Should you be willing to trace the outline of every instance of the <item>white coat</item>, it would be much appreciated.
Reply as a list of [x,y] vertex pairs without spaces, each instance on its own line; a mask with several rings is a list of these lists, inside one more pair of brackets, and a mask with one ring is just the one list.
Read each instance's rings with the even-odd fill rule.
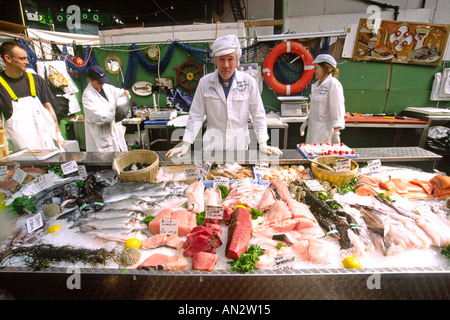
[[333,128],[345,128],[345,101],[343,92],[343,88],[339,80],[330,74],[319,86],[318,81],[311,85],[311,99],[309,116],[308,121],[308,127],[306,139],[306,143],[331,143]]
[[126,151],[128,150],[125,138],[125,128],[121,122],[115,122],[115,118],[116,102],[118,97],[125,91],[108,84],[104,84],[103,89],[108,100],[107,100],[89,83],[83,93],[82,98],[83,109],[84,115],[86,147],[86,151],[91,152],[103,152]]
[[214,72],[206,75],[200,79],[190,110],[185,133],[182,140],[192,144],[202,127],[203,122],[205,115],[207,120],[207,126],[206,131],[203,137],[203,149],[208,150],[246,150],[250,142],[248,126],[248,120],[251,115],[258,142],[259,143],[268,141],[267,126],[264,108],[257,84],[254,78],[243,72],[236,70],[234,78],[227,98],[219,81],[219,76],[218,69]]

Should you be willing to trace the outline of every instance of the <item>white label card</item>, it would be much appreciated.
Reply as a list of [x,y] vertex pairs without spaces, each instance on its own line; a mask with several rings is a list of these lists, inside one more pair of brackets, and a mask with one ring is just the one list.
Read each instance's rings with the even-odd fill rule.
[[36,214],[32,217],[26,220],[26,225],[28,233],[31,233],[36,230],[43,226],[43,222],[42,217],[40,213]]
[[170,235],[178,235],[178,220],[166,219],[161,219],[160,222],[160,233],[162,233]]
[[169,189],[169,194],[174,195],[183,195],[184,193],[184,188],[180,186],[170,186]]
[[223,220],[223,207],[221,206],[206,205],[206,212],[205,217],[211,219]]
[[0,178],[4,178],[7,177],[7,166],[0,166]]
[[257,161],[255,165],[254,170],[255,174],[265,175],[267,172],[269,167],[269,163],[263,162],[261,162]]
[[242,193],[251,191],[251,187],[250,182],[248,179],[238,179],[236,180],[237,188],[237,193]]
[[213,187],[216,188],[218,187],[216,186],[222,185],[228,187],[229,185],[229,178],[220,176],[215,176],[214,178]]
[[190,168],[183,170],[185,171],[185,175],[186,179],[190,180],[193,179],[197,179],[201,178],[201,169],[199,168]]
[[87,173],[86,167],[83,165],[78,165],[78,171],[80,176],[84,178],[86,178],[88,174]]
[[78,166],[76,162],[74,160],[63,164],[61,164],[61,168],[64,174],[67,175],[74,172],[78,171]]
[[207,161],[203,160],[203,161],[200,165],[201,170],[205,173],[209,173],[211,169],[212,165],[212,164]]
[[12,178],[12,179],[20,184],[22,184],[27,175],[27,173],[21,169],[19,167],[15,172]]
[[295,256],[293,255],[287,255],[285,256],[277,256],[273,258],[274,264],[275,269],[293,269],[295,265]]
[[349,159],[336,159],[336,164],[335,162],[336,167],[336,169],[335,167],[336,172],[341,172],[350,171],[351,169],[351,160]]
[[381,161],[378,159],[370,161],[368,161],[368,163],[369,173],[378,172],[382,171],[381,170]]
[[304,180],[305,185],[307,186],[310,191],[325,191],[325,190],[321,184],[316,180],[315,179],[313,180]]
[[26,195],[30,196],[36,194],[41,191],[53,185],[54,182],[52,178],[48,175],[41,175],[43,176],[36,177],[30,185],[23,191],[24,195]]

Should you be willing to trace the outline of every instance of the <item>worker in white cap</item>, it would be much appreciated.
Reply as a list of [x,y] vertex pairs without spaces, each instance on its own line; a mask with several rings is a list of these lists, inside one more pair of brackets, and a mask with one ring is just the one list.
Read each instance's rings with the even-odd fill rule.
[[245,72],[237,70],[241,53],[240,43],[236,35],[228,35],[217,38],[211,47],[217,69],[201,78],[195,93],[191,106],[182,145],[169,150],[165,156],[170,157],[177,153],[179,157],[185,155],[202,127],[205,116],[207,120],[207,127],[203,139],[203,150],[247,150],[250,140],[247,120],[251,117],[261,153],[281,155],[280,149],[266,145],[268,138],[265,111],[256,80]]
[[337,144],[340,143],[340,130],[345,129],[345,102],[342,85],[337,78],[339,74],[336,61],[330,54],[319,54],[314,61],[314,73],[317,81],[311,85],[310,107],[309,116],[302,125],[300,129],[300,135],[303,136],[306,127],[308,126],[306,138],[306,143],[333,143]]

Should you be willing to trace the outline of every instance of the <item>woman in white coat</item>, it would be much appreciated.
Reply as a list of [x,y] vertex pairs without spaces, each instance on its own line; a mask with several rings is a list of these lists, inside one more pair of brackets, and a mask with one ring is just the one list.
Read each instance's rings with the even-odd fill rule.
[[123,152],[128,150],[125,138],[125,128],[121,122],[115,122],[115,115],[117,100],[124,92],[129,96],[129,91],[117,88],[107,83],[111,80],[105,75],[105,71],[100,66],[96,65],[90,67],[88,73],[89,83],[82,95],[82,100],[84,115],[86,147],[86,151],[91,152],[110,152],[121,151]]
[[283,155],[280,149],[266,145],[268,138],[265,112],[256,81],[249,75],[236,69],[239,64],[239,59],[241,52],[239,40],[236,35],[228,35],[217,38],[211,48],[215,57],[216,71],[206,75],[200,79],[190,110],[182,145],[168,151],[166,156],[170,157],[175,154],[182,156],[187,153],[190,146],[194,141],[203,124],[204,118],[207,118],[207,127],[203,139],[203,150],[247,150],[250,140],[248,126],[248,120],[251,115],[261,153]]
[[314,61],[314,70],[317,81],[311,86],[311,96],[309,116],[300,129],[300,133],[303,137],[306,126],[308,126],[306,139],[306,143],[310,144],[315,143],[340,143],[340,130],[345,128],[345,102],[342,85],[336,77],[339,75],[336,61],[331,55],[325,54],[319,54]]

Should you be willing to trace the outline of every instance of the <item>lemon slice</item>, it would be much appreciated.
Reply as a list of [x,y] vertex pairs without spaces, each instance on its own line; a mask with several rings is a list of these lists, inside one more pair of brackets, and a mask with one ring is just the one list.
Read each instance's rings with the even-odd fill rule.
[[125,248],[133,247],[139,249],[141,245],[141,243],[139,239],[135,238],[132,238],[128,239],[125,243]]
[[359,260],[353,257],[348,257],[343,260],[342,261],[344,268],[362,268],[362,266]]
[[236,205],[233,210],[233,211],[240,207],[245,209],[248,210],[244,205]]
[[54,226],[49,227],[47,232],[49,233],[53,233],[52,234],[60,230],[61,228],[61,226],[57,225],[52,225]]

